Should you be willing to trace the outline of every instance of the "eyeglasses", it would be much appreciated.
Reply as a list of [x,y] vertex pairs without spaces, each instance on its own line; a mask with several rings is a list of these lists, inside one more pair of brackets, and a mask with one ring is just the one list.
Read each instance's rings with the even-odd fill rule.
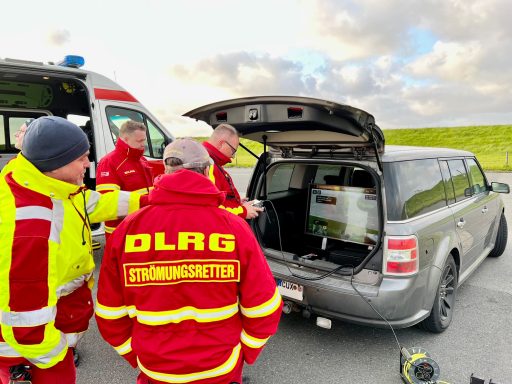
[[234,148],[228,141],[224,141],[230,148],[232,151],[232,155],[235,155],[236,151],[237,153],[237,148]]

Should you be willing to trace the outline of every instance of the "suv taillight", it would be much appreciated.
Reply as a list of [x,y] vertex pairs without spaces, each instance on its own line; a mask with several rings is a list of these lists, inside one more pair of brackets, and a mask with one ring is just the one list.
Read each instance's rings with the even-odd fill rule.
[[417,240],[416,236],[385,236],[384,263],[384,274],[391,275],[411,275],[417,273],[419,264],[417,246]]

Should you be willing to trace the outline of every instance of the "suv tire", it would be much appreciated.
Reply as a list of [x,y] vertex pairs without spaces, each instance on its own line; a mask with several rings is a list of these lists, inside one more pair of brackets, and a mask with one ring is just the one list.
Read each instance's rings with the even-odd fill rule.
[[456,265],[452,255],[450,254],[446,260],[438,287],[434,303],[430,315],[421,324],[422,328],[430,332],[436,333],[440,333],[446,330],[451,323],[453,315],[458,281],[458,275]]
[[498,257],[502,255],[506,247],[507,242],[508,238],[508,227],[506,219],[504,213],[501,213],[500,221],[497,235],[495,245],[493,249],[488,256],[491,257]]

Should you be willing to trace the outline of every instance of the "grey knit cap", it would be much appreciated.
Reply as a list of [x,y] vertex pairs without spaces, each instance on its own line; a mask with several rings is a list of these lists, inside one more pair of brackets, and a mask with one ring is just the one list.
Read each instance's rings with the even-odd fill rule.
[[68,164],[82,156],[88,151],[90,146],[87,136],[78,126],[63,118],[55,116],[43,116],[33,121],[26,133],[23,140],[23,147],[22,152],[23,156],[42,172],[48,172],[59,168]]

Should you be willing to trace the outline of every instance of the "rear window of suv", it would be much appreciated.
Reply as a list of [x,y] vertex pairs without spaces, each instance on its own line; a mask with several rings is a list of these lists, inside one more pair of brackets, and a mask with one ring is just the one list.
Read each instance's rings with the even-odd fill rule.
[[439,209],[446,206],[446,196],[444,183],[439,164],[437,159],[422,159],[389,163],[383,163],[388,221],[396,221],[408,219]]

